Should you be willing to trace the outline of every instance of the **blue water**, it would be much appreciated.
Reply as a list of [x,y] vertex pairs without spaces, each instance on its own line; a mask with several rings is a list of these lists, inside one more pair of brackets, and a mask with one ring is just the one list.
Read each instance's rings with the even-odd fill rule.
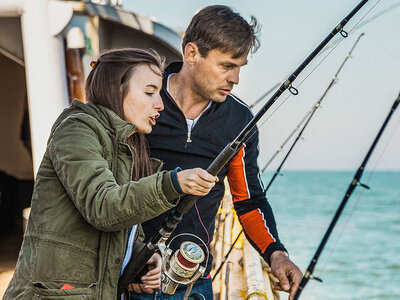
[[[315,268],[314,275],[323,278],[323,284],[311,279],[302,294],[301,299],[310,300],[331,300],[400,299],[400,172],[365,172],[362,178],[372,189],[368,190],[358,187],[348,202]],[[354,175],[354,172],[308,172],[286,171],[283,176],[279,176],[269,190],[267,195],[275,214],[281,239],[287,248],[291,258],[304,272],[324,235]],[[272,174],[267,172],[263,174],[263,180],[267,184]],[[282,294],[281,299],[287,299],[286,295]]]

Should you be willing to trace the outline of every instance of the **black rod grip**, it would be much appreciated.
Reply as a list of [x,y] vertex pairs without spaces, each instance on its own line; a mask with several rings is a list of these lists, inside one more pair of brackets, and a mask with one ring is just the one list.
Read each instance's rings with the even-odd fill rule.
[[207,169],[207,173],[208,172],[213,175],[216,176],[222,168],[234,155],[238,147],[237,146],[233,146],[230,142],[223,150],[214,160]]
[[158,249],[158,248],[152,245],[147,244],[143,244],[142,248],[140,249],[138,254],[136,254],[134,258],[130,260],[119,279],[118,286],[118,299],[120,299],[121,295],[125,292],[130,284],[137,281],[140,282],[138,278],[144,268],[145,268],[146,264],[152,256]]
[[[237,150],[237,146],[233,146],[229,143],[212,162],[207,169],[207,172],[212,175],[216,176],[225,164],[230,160]],[[175,210],[176,213],[183,215],[191,208],[198,198],[198,196],[190,195],[184,195],[179,202]]]

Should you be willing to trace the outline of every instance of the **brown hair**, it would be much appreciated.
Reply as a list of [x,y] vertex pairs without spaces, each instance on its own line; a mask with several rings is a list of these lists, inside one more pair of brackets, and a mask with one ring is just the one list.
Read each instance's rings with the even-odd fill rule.
[[[101,105],[110,109],[120,117],[125,120],[123,105],[123,101],[127,94],[131,84],[130,79],[135,68],[140,65],[146,64],[156,73],[160,75],[164,66],[164,60],[153,50],[146,51],[146,50],[130,48],[109,51],[102,54],[97,61],[91,64],[93,68],[89,74],[86,83],[86,97],[87,101]],[[141,133],[133,133],[126,141],[133,153],[134,163],[134,171],[132,180],[137,180],[142,177],[152,174],[147,141],[145,135]]]
[[206,57],[210,50],[217,49],[224,53],[233,52],[233,58],[237,58],[247,54],[249,52],[253,53],[259,48],[260,44],[258,37],[257,37],[259,29],[256,18],[252,16],[249,24],[241,15],[235,12],[229,7],[222,5],[213,5],[204,8],[194,15],[187,29],[183,38],[182,47],[184,52],[185,47],[188,43],[192,42],[196,44],[202,57]]

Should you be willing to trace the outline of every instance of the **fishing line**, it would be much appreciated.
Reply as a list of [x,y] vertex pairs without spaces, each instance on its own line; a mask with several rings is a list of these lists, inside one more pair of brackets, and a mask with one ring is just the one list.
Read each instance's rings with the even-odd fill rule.
[[378,5],[381,0],[378,0],[368,11],[350,30],[350,33],[352,33],[355,28],[373,9]]
[[306,285],[310,279],[316,279],[322,282],[322,280],[312,275],[315,268],[319,258],[328,242],[329,238],[333,232],[334,228],[343,212],[347,203],[351,196],[358,186],[368,189],[370,189],[369,186],[361,182],[361,179],[366,167],[366,166],[379,142],[386,128],[389,123],[392,116],[396,109],[399,105],[400,101],[400,93],[392,105],[392,106],[383,123],[369,148],[367,153],[364,158],[361,164],[357,170],[353,178],[351,183],[348,187],[344,196],[331,221],[329,226],[314,255],[310,262],[304,275],[296,291],[293,299],[296,300],[299,298]]
[[392,141],[394,135],[397,131],[399,126],[400,126],[400,117],[396,124],[391,134],[390,135],[388,140],[384,147],[382,152],[379,157],[377,162],[379,162],[381,159],[384,153],[388,147],[389,145]]
[[[359,25],[355,25],[350,31],[350,34],[353,33],[363,26],[371,22],[385,14],[389,12],[398,6],[400,6],[400,2],[396,4],[383,10],[383,11],[379,12],[371,17],[360,24],[359,23],[361,22],[358,22]],[[260,102],[268,95],[287,79],[288,75],[282,81],[277,83],[261,96],[250,105],[249,106],[251,109],[255,106]],[[340,38],[336,38],[326,46],[326,49],[321,50],[321,54],[320,52],[316,57],[323,54],[324,52],[332,47],[339,41],[342,39]]]
[[[217,229],[214,234],[215,237],[219,239],[219,238],[223,238],[224,236],[224,234],[219,234]],[[232,247],[230,246],[235,245],[235,242],[230,242],[232,243],[223,243],[227,246]],[[225,222],[225,220],[224,218],[222,222],[220,222],[221,224]],[[230,211],[231,212],[235,211],[234,210],[233,207]],[[225,215],[227,216],[230,214],[228,213]],[[240,249],[237,247],[235,247],[235,249]]]
[[384,46],[382,42],[378,41],[378,43],[376,39],[374,39],[376,46],[377,44],[379,48],[380,47],[390,56],[398,63],[400,62],[400,58],[397,56],[386,47]]
[[199,220],[203,228],[207,235],[207,241],[206,245],[209,245],[210,241],[210,237],[208,231],[205,226],[200,215],[197,205],[197,203],[196,201],[194,205],[197,213],[197,215]]
[[369,23],[373,21],[383,15],[391,11],[395,8],[399,6],[400,6],[400,2],[397,3],[383,10],[372,16],[357,27],[357,30],[360,27],[364,26],[364,25]]
[[[247,137],[245,139],[243,142],[244,144],[248,142],[254,135],[265,123],[267,121],[272,117],[281,106],[285,103],[287,99],[293,95],[291,92],[272,112],[268,117],[266,117],[264,121],[258,126],[254,132]],[[297,87],[300,87],[305,80],[312,74],[329,55],[335,50],[337,46],[341,44],[345,37],[346,36],[342,35],[344,38],[337,42],[332,48],[325,56],[308,74],[305,78],[301,80]],[[352,33],[354,29],[381,1],[382,0],[378,0],[367,12],[350,30],[349,32]],[[235,156],[237,153],[240,149],[236,151]]]
[[[390,143],[392,142],[394,134],[395,134],[400,124],[400,117],[394,128],[390,134],[381,152],[378,157],[378,158],[374,164],[373,168],[368,172],[370,173],[366,180],[367,184],[369,183],[376,171],[376,169],[383,156],[387,149]],[[358,204],[361,197],[365,191],[365,189],[364,189],[362,190],[361,190],[360,194],[355,203],[345,223],[346,228],[347,224],[355,209]],[[343,230],[342,234],[340,234],[338,238],[340,239],[340,238],[343,233],[345,228],[343,228]]]
[[[284,152],[285,152],[284,149],[285,145],[290,141],[295,134],[297,132],[301,130],[301,126],[305,123],[307,119],[312,112],[313,109],[312,109],[310,110],[309,110],[302,120],[298,124],[295,128],[282,144],[279,147],[271,157],[269,160],[262,169],[261,168],[260,174],[264,173],[264,172],[271,163],[279,153]],[[319,107],[322,108],[322,107],[323,106]],[[266,189],[264,188],[263,188],[264,190]]]
[[[359,194],[351,210],[344,223],[342,228],[335,241],[330,251],[327,255],[325,261],[320,269],[320,274],[324,273],[328,263],[333,254],[337,249],[339,243],[343,235],[345,230],[346,230],[351,217],[353,216],[354,212],[366,190],[362,189]],[[373,168],[368,172],[370,173],[365,182],[368,185],[376,171],[377,167],[389,145],[392,141],[394,136],[398,129],[400,124],[400,117],[396,123],[385,144],[378,158],[374,164]],[[309,295],[312,295],[314,290],[317,286],[313,286],[313,287],[310,291]]]
[[[323,265],[320,269],[320,273],[324,273],[327,265],[331,258],[331,257],[336,250],[341,239],[344,234],[344,231],[348,228],[348,224],[354,213],[361,199],[364,195],[365,190],[363,189],[359,194],[345,221],[337,238],[333,243],[333,247],[331,248],[329,253],[326,257],[325,261]],[[374,166],[369,173],[366,181],[368,185],[372,178],[376,172],[376,168],[382,159],[389,145],[393,140],[394,135],[397,131],[400,124],[400,119],[398,119],[393,129],[383,147],[383,149],[380,153],[378,158],[374,164]]]
[[[248,136],[243,142],[245,144],[252,138],[257,131],[260,131],[260,129],[276,112],[286,101],[287,99],[293,95],[293,94],[290,93],[282,102],[278,104],[276,108],[274,109],[270,115],[266,117],[264,121],[259,125],[261,126],[257,126],[253,133]],[[327,54],[312,70],[299,84],[297,87],[300,87],[303,82],[312,74],[315,70],[335,49],[343,40],[343,39],[335,45]],[[235,153],[236,156],[236,154],[240,149]]]

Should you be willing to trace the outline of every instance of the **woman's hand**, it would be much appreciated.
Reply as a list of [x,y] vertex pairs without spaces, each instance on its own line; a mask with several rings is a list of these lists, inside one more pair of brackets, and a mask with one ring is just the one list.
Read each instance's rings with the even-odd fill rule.
[[214,186],[217,181],[218,183],[218,177],[210,174],[206,171],[200,168],[193,168],[195,169],[190,169],[179,171],[177,175],[180,186],[182,190],[185,194],[190,194],[198,196],[203,196],[209,193],[209,192]]
[[161,284],[161,265],[162,261],[161,257],[158,253],[154,253],[147,263],[149,271],[141,279],[142,283],[138,284],[139,283],[133,283],[129,285],[129,290],[138,293],[147,293],[152,294],[156,291],[160,290]]

